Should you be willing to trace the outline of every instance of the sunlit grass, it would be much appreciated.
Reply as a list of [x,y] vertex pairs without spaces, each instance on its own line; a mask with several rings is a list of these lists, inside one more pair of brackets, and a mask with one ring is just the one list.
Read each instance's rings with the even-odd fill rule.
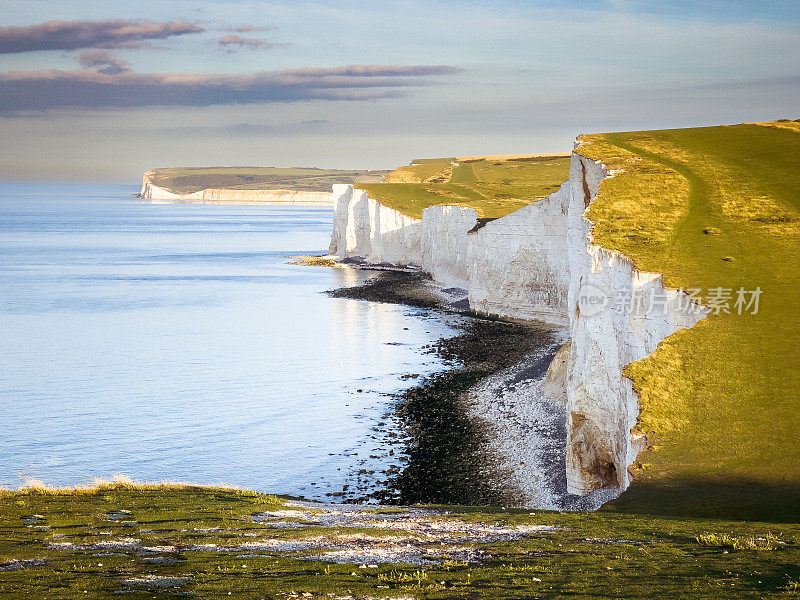
[[729,548],[735,550],[775,550],[781,547],[781,542],[773,533],[769,532],[763,537],[750,536],[748,537],[737,537],[726,534],[708,533],[699,534],[696,538],[700,545],[712,547]]
[[639,424],[652,446],[639,459],[650,468],[637,470],[634,485],[615,504],[618,509],[794,520],[800,519],[800,446],[797,442],[796,417],[800,408],[800,375],[795,354],[800,341],[800,272],[794,264],[800,242],[800,142],[798,132],[786,128],[749,125],[582,136],[581,154],[603,162],[616,176],[604,181],[589,211],[595,242],[630,256],[640,270],[662,273],[668,287],[700,290],[707,302],[709,288],[762,290],[758,314],[719,313],[708,317],[689,330],[681,331],[665,340],[653,355],[628,367],[624,373],[632,378],[642,406]]
[[384,184],[357,184],[358,188],[366,190],[370,197],[389,207],[413,217],[420,218],[424,209],[436,205],[458,205],[475,209],[479,217],[489,219],[499,218],[547,196],[557,189],[569,178],[569,156],[545,156],[498,160],[487,160],[476,158],[460,162],[450,158],[442,159],[416,160],[409,166],[399,168],[389,174]]

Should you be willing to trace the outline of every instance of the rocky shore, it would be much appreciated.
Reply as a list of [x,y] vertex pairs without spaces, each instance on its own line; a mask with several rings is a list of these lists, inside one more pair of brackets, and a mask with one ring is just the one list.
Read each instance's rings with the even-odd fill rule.
[[459,289],[441,289],[420,271],[379,271],[362,285],[330,291],[331,296],[401,304],[447,314],[458,314],[464,318],[455,324],[461,333],[453,337],[441,339],[427,350],[445,359],[450,367],[421,381],[418,385],[397,395],[393,410],[385,416],[384,440],[401,461],[398,468],[389,470],[383,490],[359,494],[368,488],[363,481],[342,499],[349,502],[376,501],[386,504],[428,503],[535,507],[553,509],[595,509],[606,498],[602,493],[582,498],[567,494],[565,472],[566,417],[565,406],[548,401],[540,391],[547,369],[565,338],[564,329],[539,322],[517,322],[482,317],[465,311]]

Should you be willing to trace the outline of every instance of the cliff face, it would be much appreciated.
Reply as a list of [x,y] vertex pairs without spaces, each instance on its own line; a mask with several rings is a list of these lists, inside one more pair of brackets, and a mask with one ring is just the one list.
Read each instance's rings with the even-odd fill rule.
[[367,196],[366,191],[354,189],[351,185],[333,184],[334,224],[330,253],[345,257],[358,257],[372,263],[385,263],[421,266],[421,238],[422,222],[386,207]]
[[148,170],[143,177],[142,187],[139,196],[154,203],[187,203],[210,204],[296,204],[300,203],[328,205],[332,203],[332,194],[324,192],[310,192],[286,190],[260,190],[207,188],[190,194],[175,194],[152,183],[152,172]]
[[550,369],[544,390],[566,406],[567,424],[566,466],[568,493],[583,495],[604,488],[626,489],[630,482],[628,470],[646,440],[632,433],[640,409],[630,381],[621,374],[625,366],[652,353],[660,341],[677,330],[692,326],[705,315],[702,309],[687,310],[686,294],[664,288],[659,274],[638,272],[626,257],[591,243],[591,223],[583,216],[607,174],[602,165],[573,152],[570,178],[557,193],[475,230],[478,215],[470,209],[453,206],[436,206],[425,209],[421,221],[384,207],[353,186],[334,186],[334,225],[330,254],[342,257],[359,257],[370,262],[419,266],[444,285],[466,288],[471,309],[484,314],[526,319],[537,319],[570,327],[570,340]]

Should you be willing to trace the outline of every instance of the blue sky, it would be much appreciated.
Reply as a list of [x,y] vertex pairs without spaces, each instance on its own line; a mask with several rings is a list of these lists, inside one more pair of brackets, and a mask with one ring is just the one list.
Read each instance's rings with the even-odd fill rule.
[[[567,151],[578,133],[731,123],[800,116],[800,2],[573,1],[529,2],[514,1],[290,2],[207,1],[137,2],[3,0],[3,25],[26,27],[15,31],[0,28],[0,143],[15,151],[0,154],[0,178],[135,180],[143,170],[157,166],[210,164],[390,168],[421,156]],[[150,23],[132,41],[108,22]],[[53,34],[41,24],[55,20],[71,22]],[[84,45],[70,40],[76,22],[87,37]]]

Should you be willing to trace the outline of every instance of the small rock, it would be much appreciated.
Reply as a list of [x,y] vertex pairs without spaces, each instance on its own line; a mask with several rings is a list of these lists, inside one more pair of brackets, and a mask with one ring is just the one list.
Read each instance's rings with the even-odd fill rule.
[[178,564],[186,561],[184,559],[177,558],[171,557],[167,557],[159,556],[157,557],[146,557],[142,558],[143,562],[151,564],[158,564],[167,565]]
[[127,520],[132,514],[131,511],[126,510],[116,510],[108,512],[105,516],[110,520],[115,521]]
[[171,588],[184,586],[194,581],[190,578],[170,577],[165,577],[153,575],[146,575],[146,576],[124,580],[124,584],[132,588],[157,589]]
[[13,560],[5,562],[0,562],[0,572],[5,571],[14,571],[34,567],[46,565],[46,559],[40,558],[34,558],[36,559],[18,560]]

